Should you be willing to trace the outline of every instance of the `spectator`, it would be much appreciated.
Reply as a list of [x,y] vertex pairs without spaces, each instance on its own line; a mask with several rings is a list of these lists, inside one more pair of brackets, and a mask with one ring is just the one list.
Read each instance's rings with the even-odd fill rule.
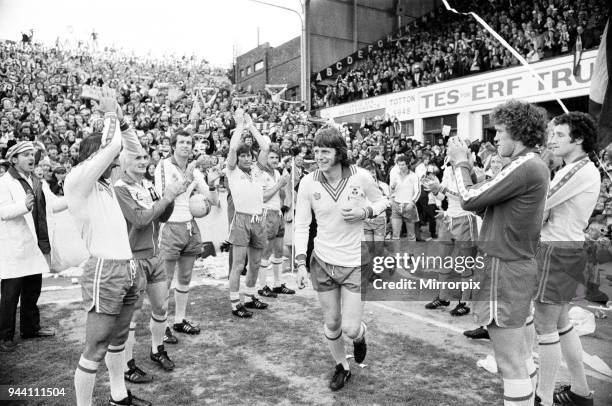
[[3,231],[0,235],[0,241],[3,247],[0,263],[1,292],[0,297],[0,351],[5,352],[13,351],[17,345],[14,341],[17,306],[20,301],[20,331],[22,338],[43,337],[53,336],[55,332],[50,329],[42,328],[40,324],[40,316],[37,303],[41,290],[43,273],[49,272],[49,255],[51,250],[47,226],[45,198],[41,181],[33,176],[34,164],[34,145],[30,142],[19,142],[8,150],[7,157],[11,165],[9,172],[0,178],[0,221]]
[[[410,32],[396,41],[389,42],[385,48],[372,51],[367,59],[338,74],[333,85],[324,87],[313,84],[312,101],[313,108],[321,108],[387,93],[411,89],[475,73],[515,66],[519,62],[489,32],[477,25],[471,17],[460,16],[440,8],[435,14],[436,25],[427,18],[410,26]],[[607,18],[601,11],[606,9],[604,0],[550,1],[513,2],[506,0],[493,0],[486,2],[472,0],[454,1],[452,6],[462,11],[477,10],[481,17],[530,63],[578,50],[586,50],[598,46]]]
[[407,231],[407,238],[411,241],[415,241],[415,226],[419,219],[416,205],[420,194],[420,185],[418,177],[410,168],[407,156],[402,155],[397,158],[396,162],[398,169],[398,175],[392,178],[390,186],[392,214],[391,220],[393,232],[392,239],[399,240],[403,223],[405,223]]

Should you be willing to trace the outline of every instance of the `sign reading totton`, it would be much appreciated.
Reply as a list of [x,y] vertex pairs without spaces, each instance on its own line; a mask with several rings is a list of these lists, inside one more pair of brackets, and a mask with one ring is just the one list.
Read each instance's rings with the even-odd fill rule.
[[530,102],[540,102],[554,99],[547,90],[552,89],[561,99],[588,95],[597,50],[584,52],[578,76],[573,75],[573,56],[566,56],[536,63],[531,65],[546,84],[546,88],[522,66],[480,74],[416,89],[384,95],[328,108],[321,110],[321,116],[325,118],[335,118],[385,108],[386,112],[402,121],[423,117],[489,109],[508,99],[516,98]]

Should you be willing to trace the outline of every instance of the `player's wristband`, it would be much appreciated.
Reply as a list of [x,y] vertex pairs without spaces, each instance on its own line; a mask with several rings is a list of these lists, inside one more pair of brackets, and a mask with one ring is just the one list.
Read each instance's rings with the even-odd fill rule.
[[468,161],[464,160],[465,161],[460,161],[454,164],[453,167],[456,168],[462,167],[467,169],[471,171],[472,169],[472,168]]
[[209,186],[209,191],[213,192],[217,190],[218,189],[214,186]]
[[129,123],[126,122],[125,119],[122,118],[120,121],[120,130],[123,132],[129,129],[130,126]]

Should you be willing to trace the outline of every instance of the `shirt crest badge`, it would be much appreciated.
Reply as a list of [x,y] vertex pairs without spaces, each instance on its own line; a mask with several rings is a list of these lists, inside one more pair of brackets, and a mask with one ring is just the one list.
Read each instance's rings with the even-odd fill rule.
[[320,200],[321,196],[322,195],[318,192],[315,192],[313,195],[314,199],[316,200]]

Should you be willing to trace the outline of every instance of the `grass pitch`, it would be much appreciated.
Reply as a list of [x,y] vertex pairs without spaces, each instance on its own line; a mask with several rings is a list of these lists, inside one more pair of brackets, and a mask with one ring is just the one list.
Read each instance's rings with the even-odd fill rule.
[[[353,376],[345,388],[338,392],[331,392],[328,387],[334,364],[322,335],[322,314],[317,300],[311,295],[284,296],[269,300],[270,310],[257,311],[252,319],[240,320],[231,316],[226,289],[210,286],[192,288],[188,313],[192,319],[200,322],[202,333],[197,336],[178,335],[180,344],[166,347],[170,357],[178,364],[174,372],[167,373],[156,367],[149,359],[150,335],[148,329],[148,310],[147,306],[138,324],[135,357],[139,366],[156,377],[154,382],[146,385],[127,384],[133,393],[158,405],[411,405],[419,406],[466,405],[472,406],[498,404],[501,398],[501,382],[497,377],[480,373],[475,368],[476,357],[472,354],[460,355],[403,334],[385,332],[383,311],[379,309],[366,313],[365,319],[369,326],[367,367],[361,368],[350,359]],[[13,402],[5,404],[50,405],[74,405],[73,374],[83,346],[85,314],[79,303],[65,306],[48,305],[42,307],[43,324],[57,327],[58,335],[51,339],[22,341],[17,351],[9,354],[0,353],[0,384],[8,384],[66,388],[66,397]],[[100,364],[94,396],[95,405],[105,405],[110,394],[106,366]],[[352,353],[352,344],[347,341],[347,353]]]

